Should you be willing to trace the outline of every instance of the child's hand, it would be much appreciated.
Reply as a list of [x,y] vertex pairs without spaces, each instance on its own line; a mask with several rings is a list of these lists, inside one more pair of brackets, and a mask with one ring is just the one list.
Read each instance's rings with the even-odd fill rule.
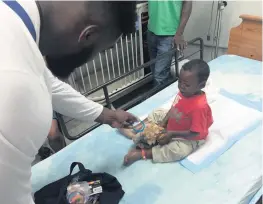
[[172,139],[169,133],[167,131],[164,135],[163,137],[162,135],[162,137],[158,139],[158,144],[160,145],[164,145],[168,144],[171,140]]

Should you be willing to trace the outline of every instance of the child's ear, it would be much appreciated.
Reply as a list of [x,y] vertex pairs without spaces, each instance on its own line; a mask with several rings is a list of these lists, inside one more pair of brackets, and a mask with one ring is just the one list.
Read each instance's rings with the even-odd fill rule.
[[204,81],[199,84],[199,88],[202,89],[205,87],[206,83],[206,81]]

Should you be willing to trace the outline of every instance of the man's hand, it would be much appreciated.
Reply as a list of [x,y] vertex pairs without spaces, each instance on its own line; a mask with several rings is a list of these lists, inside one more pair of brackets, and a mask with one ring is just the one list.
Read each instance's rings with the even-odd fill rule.
[[138,121],[136,117],[130,113],[127,112],[122,110],[118,110],[114,111],[115,113],[115,117],[113,117],[110,125],[112,126],[110,127],[117,128],[121,128],[123,126],[124,122],[126,122],[130,124],[134,124],[133,123]]
[[187,47],[187,43],[184,39],[183,35],[177,34],[174,36],[174,46],[176,46],[178,50],[182,51],[183,50]]
[[137,122],[137,118],[133,115],[125,111],[121,110],[112,110],[105,108],[104,108],[101,114],[96,120],[96,122],[103,123],[103,124],[107,124],[114,128],[121,128],[125,122],[131,124],[132,124],[135,122]]
[[172,139],[171,134],[168,133],[170,132],[166,132],[164,136],[159,139],[158,140],[158,144],[161,145],[165,145],[169,143],[170,143],[170,142]]

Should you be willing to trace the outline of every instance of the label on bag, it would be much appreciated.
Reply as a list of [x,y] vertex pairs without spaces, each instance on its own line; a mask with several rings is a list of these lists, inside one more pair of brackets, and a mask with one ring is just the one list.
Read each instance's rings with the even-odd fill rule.
[[88,182],[90,188],[91,194],[89,195],[93,195],[98,194],[103,192],[103,190],[101,184],[99,180],[94,181]]

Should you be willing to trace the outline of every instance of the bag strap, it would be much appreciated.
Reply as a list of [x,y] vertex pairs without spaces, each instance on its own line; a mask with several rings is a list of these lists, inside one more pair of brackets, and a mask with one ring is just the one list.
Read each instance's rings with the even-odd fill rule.
[[21,19],[24,23],[28,30],[32,36],[35,42],[36,40],[36,32],[33,24],[29,16],[22,6],[16,1],[12,1],[14,0],[10,1],[1,1],[4,3],[16,13]]
[[89,174],[93,173],[89,170],[87,168],[86,170],[83,164],[79,162],[73,162],[70,167],[70,172],[69,176],[71,176],[73,171],[76,166],[80,167],[79,168],[79,171],[82,172],[84,172]]

